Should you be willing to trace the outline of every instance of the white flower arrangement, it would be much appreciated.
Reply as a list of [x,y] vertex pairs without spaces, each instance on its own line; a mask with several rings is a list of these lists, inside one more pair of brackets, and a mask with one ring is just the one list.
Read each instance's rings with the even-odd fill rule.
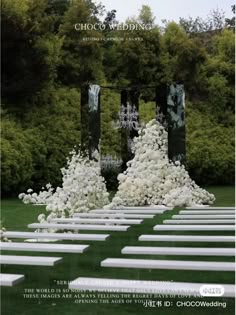
[[67,166],[61,169],[62,177],[62,187],[58,187],[54,190],[49,183],[46,186],[47,190],[43,190],[37,194],[30,190],[28,194],[20,194],[19,197],[25,203],[41,204],[41,203],[46,205],[46,210],[51,212],[47,218],[42,214],[38,218],[38,222],[43,222],[48,221],[52,218],[59,217],[73,216],[75,212],[87,212],[92,209],[97,208],[101,208],[109,202],[108,198],[109,194],[106,189],[106,184],[104,179],[100,173],[100,163],[82,156],[79,151],[73,150],[70,154],[70,156],[67,160]]
[[163,205],[171,207],[200,205],[205,204],[212,204],[215,199],[214,195],[209,193],[205,190],[200,188],[190,177],[184,166],[178,161],[173,162],[168,159],[167,148],[167,133],[162,125],[154,119],[147,124],[145,128],[139,131],[139,136],[134,138],[132,150],[135,155],[133,159],[127,163],[128,167],[126,171],[118,176],[119,185],[117,193],[110,204],[105,206],[106,209],[124,206]]
[[190,177],[184,166],[179,161],[173,162],[168,159],[167,149],[167,133],[162,125],[155,120],[151,120],[143,129],[139,130],[139,136],[134,138],[132,149],[135,157],[127,163],[127,170],[118,176],[119,185],[117,193],[110,204],[109,203],[105,180],[101,175],[100,161],[90,160],[82,156],[80,152],[72,151],[70,156],[67,160],[67,166],[61,169],[62,175],[62,187],[58,187],[54,190],[50,184],[38,194],[34,193],[32,189],[28,189],[28,194],[20,194],[19,197],[25,203],[32,203],[37,204],[42,203],[46,205],[46,210],[50,212],[47,218],[44,214],[39,215],[38,222],[49,222],[52,218],[69,216],[71,217],[77,212],[87,212],[95,208],[102,208],[106,209],[119,208],[126,206],[133,206],[152,205],[174,207],[193,206],[213,203],[215,199],[214,195],[199,187]]
[[26,204],[31,204],[29,203],[36,204],[47,204],[47,201],[53,194],[54,189],[50,183],[49,182],[46,186],[46,190],[43,186],[42,188],[42,192],[41,190],[38,194],[33,192],[33,189],[29,189],[27,190],[27,194],[23,193],[20,193],[18,197]]

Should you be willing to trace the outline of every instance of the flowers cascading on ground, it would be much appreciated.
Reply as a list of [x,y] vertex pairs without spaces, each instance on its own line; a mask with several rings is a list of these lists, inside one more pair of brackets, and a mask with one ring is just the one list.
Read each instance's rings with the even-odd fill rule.
[[36,204],[40,205],[38,204],[46,205],[48,200],[53,194],[54,189],[50,183],[49,183],[44,187],[42,187],[42,189],[38,194],[32,191],[34,190],[30,188],[27,191],[27,193],[23,193],[19,194],[19,199],[23,199],[21,200],[26,204],[31,204],[29,203]]
[[177,161],[173,162],[168,159],[167,149],[167,133],[162,125],[154,119],[147,124],[145,128],[139,131],[139,136],[133,139],[132,151],[134,154],[134,158],[126,164],[128,167],[126,171],[118,176],[119,185],[117,193],[110,204],[104,207],[108,209],[123,206],[162,205],[173,207],[180,206],[189,206],[207,204],[213,203],[215,199],[214,195],[210,194],[205,190],[200,188],[190,177],[184,166]]
[[86,212],[95,208],[101,208],[109,202],[108,196],[109,195],[106,189],[106,184],[104,178],[101,176],[100,163],[94,160],[90,160],[86,157],[83,157],[79,151],[73,150],[70,154],[70,156],[67,160],[67,166],[61,169],[62,177],[62,187],[57,187],[54,191],[50,184],[46,186],[47,191],[43,191],[38,194],[34,193],[31,189],[27,191],[29,194],[20,194],[18,198],[22,199],[24,203],[42,203],[46,204],[46,210],[51,212],[47,218],[44,214],[40,215],[38,219],[41,222],[45,222],[45,218],[48,222],[52,218],[59,217],[73,216],[75,212]]

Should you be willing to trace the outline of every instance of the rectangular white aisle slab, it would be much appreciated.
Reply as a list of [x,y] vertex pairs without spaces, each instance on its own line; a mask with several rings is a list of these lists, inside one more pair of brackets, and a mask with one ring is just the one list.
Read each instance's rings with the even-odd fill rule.
[[225,214],[229,214],[234,215],[235,213],[235,211],[233,210],[224,210],[226,211],[220,210],[208,210],[210,211],[206,210],[182,210],[178,213],[181,214],[199,214],[203,215],[208,214],[215,215],[213,214],[219,215],[217,214],[221,215],[220,214],[224,215]]
[[90,245],[83,245],[53,244],[36,243],[32,244],[28,243],[4,242],[0,242],[0,248],[1,250],[18,251],[23,251],[44,252],[51,252],[72,253],[82,253],[88,249]]
[[94,213],[101,213],[112,214],[121,213],[128,214],[162,214],[166,211],[164,210],[132,210],[121,209],[117,210],[110,210],[98,209],[96,210],[92,210],[89,212]]
[[[127,206],[123,208],[126,210],[173,210],[173,208],[172,207],[158,206],[137,206],[135,207]],[[120,210],[122,210],[121,208]]]
[[0,264],[15,265],[21,265],[48,266],[53,266],[58,263],[62,261],[63,258],[61,257],[55,257],[27,256],[22,256],[4,255],[0,255]]
[[[122,293],[123,292],[133,293],[173,295],[198,296],[200,295],[200,288],[204,285],[211,285],[213,284],[199,283],[175,282],[164,281],[166,282],[160,281],[131,280],[119,279],[95,278],[90,278],[80,277],[69,283],[69,289],[80,290],[86,290],[112,292]],[[235,297],[235,286],[227,284],[218,284],[224,287],[224,297]]]
[[112,267],[125,268],[156,269],[160,269],[183,270],[195,270],[216,271],[234,271],[235,267],[235,264],[231,262],[198,261],[166,260],[159,260],[139,259],[107,258],[101,262],[101,267]]
[[74,213],[74,218],[111,218],[115,218],[130,219],[128,218],[137,219],[150,219],[154,218],[154,215],[142,214],[134,214],[116,213],[80,213],[76,213],[75,215]]
[[222,215],[224,214],[217,215],[219,214],[199,214],[182,214],[184,215],[178,214],[180,215],[174,215],[173,214],[172,219],[235,219],[235,215],[233,213],[232,215],[228,214]]
[[139,237],[139,241],[165,241],[170,242],[168,241],[187,242],[235,242],[235,237],[233,236],[212,236],[204,235],[206,236],[200,235],[142,235]]
[[195,210],[193,209],[201,210],[199,209],[205,210],[203,209],[210,210],[235,210],[235,207],[208,207],[200,206],[198,207],[186,207],[186,209]]
[[169,220],[165,220],[164,219],[163,224],[235,224],[235,220],[233,219],[198,219],[193,220],[191,219],[171,219]]
[[13,286],[20,282],[24,280],[24,275],[14,274],[6,274],[0,273],[0,286]]
[[8,231],[3,233],[3,237],[12,238],[26,238],[47,239],[68,240],[75,240],[94,241],[104,241],[108,239],[110,235],[106,234],[89,234],[69,233],[60,233],[32,232]]
[[190,247],[159,247],[131,246],[127,246],[122,249],[121,253],[123,254],[154,255],[182,255],[193,256],[197,255],[202,256],[235,256],[235,249],[233,248],[205,248],[200,247],[196,248]]
[[89,224],[121,224],[119,225],[128,224],[140,224],[144,221],[143,220],[125,219],[98,219],[84,218],[78,219],[80,218],[56,218],[51,220],[50,221],[50,222],[65,223],[73,223],[84,224],[82,223]]
[[167,225],[157,225],[152,228],[156,231],[161,231],[159,230],[166,231],[233,231],[235,230],[235,226],[233,225],[186,225],[178,225],[172,224],[174,225],[169,225],[165,224]]
[[68,230],[91,230],[110,231],[127,231],[130,226],[120,225],[121,226],[115,225],[90,225],[80,224],[82,225],[76,224],[71,224],[43,223],[33,223],[28,225],[28,228],[39,229],[47,229],[53,228],[51,229]]

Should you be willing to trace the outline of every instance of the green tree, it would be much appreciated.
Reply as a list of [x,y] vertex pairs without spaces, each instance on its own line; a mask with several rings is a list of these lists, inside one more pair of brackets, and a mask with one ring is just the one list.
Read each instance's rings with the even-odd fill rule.
[[226,25],[225,20],[225,15],[224,11],[217,9],[211,11],[208,15],[206,19],[203,19],[199,16],[195,18],[190,17],[186,19],[187,18],[180,18],[179,20],[179,24],[183,27],[187,34],[188,33],[197,33],[210,32],[215,30],[219,30],[223,29]]
[[[148,31],[141,30],[136,32],[135,35],[131,32],[133,31],[122,32],[122,36],[125,40],[121,43],[117,44],[113,53],[116,57],[112,57],[116,60],[116,67],[114,68],[112,74],[110,70],[110,79],[115,82],[119,82],[125,84],[137,85],[138,86],[144,84],[152,84],[153,82],[157,82],[160,71],[161,71],[160,66],[159,53],[160,55],[160,32],[156,27],[154,30]],[[138,40],[134,39],[138,37]]]
[[[100,32],[95,30],[80,30],[76,31],[74,25],[77,24],[93,24],[99,22],[100,6],[96,7],[93,2],[84,0],[74,0],[68,10],[65,14],[63,23],[60,28],[60,35],[65,38],[63,46],[63,62],[60,67],[59,72],[59,79],[64,84],[78,86],[90,82],[101,82],[104,78],[102,64],[102,49],[99,40],[102,36]],[[90,39],[88,40],[85,38],[96,38],[97,40]]]
[[143,5],[141,9],[139,14],[138,19],[141,23],[148,24],[153,24],[155,20],[155,18],[151,9],[150,6],[146,5]]
[[225,110],[230,110],[232,113],[234,110],[234,101],[235,91],[234,87],[235,81],[234,75],[235,71],[235,45],[234,32],[231,30],[224,30],[221,34],[217,35],[212,39],[213,43],[213,47],[212,54],[209,56],[208,61],[204,70],[206,72],[207,80],[207,88],[210,102],[214,108],[223,114]]
[[18,0],[3,0],[2,5],[2,97],[10,103],[25,104],[37,93],[43,88],[52,84],[56,78],[56,71],[57,67],[60,62],[60,54],[63,38],[59,38],[57,34],[53,33],[54,28],[54,18],[46,14],[47,4],[47,0],[32,1],[22,0],[20,5]]
[[226,26],[230,27],[235,28],[235,4],[231,6],[232,12],[234,16],[231,18],[227,18],[225,19],[226,25]]
[[168,83],[173,82],[182,82],[185,84],[185,88],[189,91],[194,91],[196,82],[202,65],[206,59],[206,54],[205,50],[197,39],[190,38],[186,33],[180,26],[173,22],[168,24],[165,30],[164,34],[162,38],[162,46],[163,48],[161,60],[164,76],[163,81]]

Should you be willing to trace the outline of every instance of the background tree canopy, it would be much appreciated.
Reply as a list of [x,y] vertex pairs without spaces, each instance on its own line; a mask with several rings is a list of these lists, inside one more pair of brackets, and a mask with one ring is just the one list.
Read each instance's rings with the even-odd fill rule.
[[[164,28],[157,25],[151,30],[125,31],[111,30],[108,25],[120,23],[116,20],[116,9],[107,12],[102,4],[96,4],[91,0],[20,0],[2,0],[2,190],[4,195],[15,194],[30,186],[37,190],[48,181],[55,185],[60,184],[60,168],[66,163],[66,157],[73,147],[80,144],[80,86],[90,82],[106,85],[118,85],[137,86],[145,84],[156,86],[182,80],[185,84],[187,103],[187,166],[194,179],[201,184],[232,184],[234,180],[234,53],[235,49],[234,34],[235,17],[224,17],[224,13],[214,10],[207,20],[198,19],[180,19],[180,23],[166,22]],[[119,90],[103,90],[102,95],[102,153],[118,157],[120,153],[120,132],[112,128],[112,121],[119,108]],[[147,121],[155,116],[152,90],[141,90],[140,113],[142,120]],[[127,19],[127,23],[155,23],[155,18],[150,7],[145,5],[140,10],[139,16]],[[105,31],[75,31],[74,23],[104,23]],[[84,41],[84,37],[95,37],[101,41]],[[123,37],[123,41],[103,39]],[[143,40],[127,40],[137,37]],[[235,5],[231,9],[235,14]]]

